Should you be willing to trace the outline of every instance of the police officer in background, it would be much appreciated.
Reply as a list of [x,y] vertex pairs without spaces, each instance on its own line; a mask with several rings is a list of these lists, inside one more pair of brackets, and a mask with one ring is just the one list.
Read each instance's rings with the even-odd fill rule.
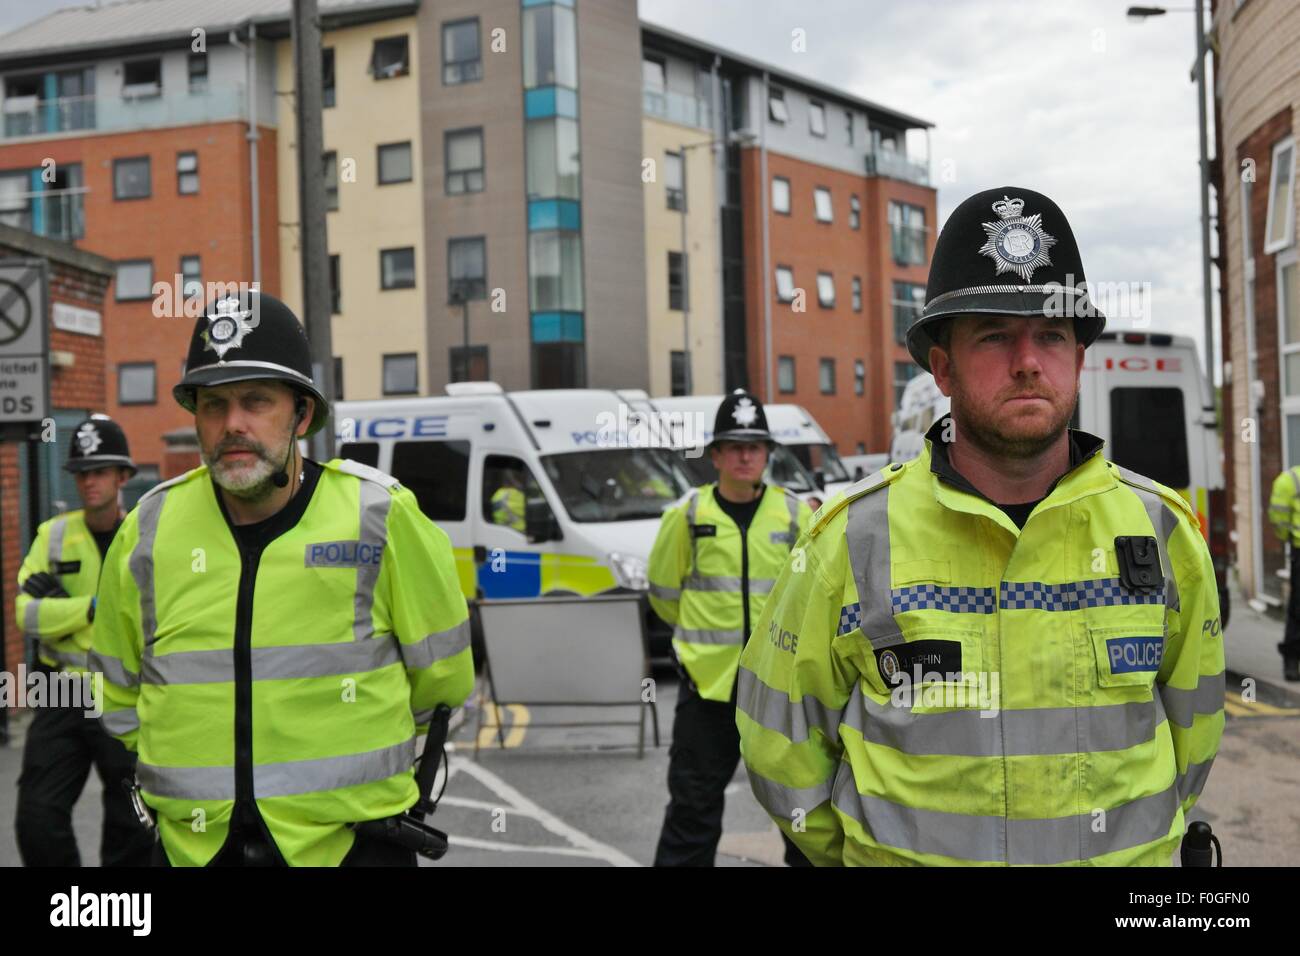
[[[735,713],[737,667],[742,649],[782,566],[811,517],[810,509],[790,492],[762,481],[772,441],[763,407],[754,397],[739,389],[721,401],[708,451],[720,477],[717,483],[697,487],[665,513],[649,560],[650,601],[661,618],[675,627],[673,644],[683,675],[675,712],[668,779],[670,798],[655,858],[655,866],[712,866],[722,831],[725,789],[740,762]],[[800,852],[786,840],[786,860],[793,865],[807,865]],[[762,630],[753,641],[766,643],[770,635]]]
[[1300,681],[1300,464],[1280,473],[1272,485],[1269,511],[1270,523],[1278,538],[1290,544],[1290,592],[1285,621],[1284,639],[1277,647],[1283,658],[1284,678],[1289,681]]
[[330,408],[312,377],[307,339],[296,317],[283,303],[264,293],[250,292],[217,300],[196,323],[183,378],[172,394],[194,417],[203,465],[147,493],[123,524],[106,561],[92,646],[104,676],[104,726],[140,756],[137,773],[142,801],[156,814],[161,840],[154,862],[178,865],[415,865],[415,852],[357,834],[349,824],[399,815],[417,799],[412,770],[416,738],[438,704],[461,705],[473,687],[468,618],[448,537],[421,513],[413,494],[388,475],[348,460],[315,463],[300,456],[297,441],[326,425]]
[[783,830],[819,865],[1028,864],[1168,865],[1215,757],[1223,728],[1224,662],[1215,574],[1195,516],[1177,492],[1105,460],[1100,439],[1069,428],[1085,352],[1106,324],[1088,298],[1081,261],[1069,223],[1054,201],[1029,189],[1006,187],[976,194],[956,207],[937,241],[923,312],[908,332],[908,350],[951,399],[951,412],[930,427],[922,455],[869,476],[820,510],[805,540],[806,569],[785,568],[755,630],[798,634],[797,647],[755,640],[744,650],[738,716],[742,750],[755,794]]
[[[19,627],[38,642],[39,667],[48,674],[88,675],[87,657],[91,644],[101,563],[124,517],[120,497],[122,487],[136,472],[123,429],[106,416],[96,415],[76,426],[65,467],[73,475],[83,507],[43,522],[18,573],[19,591],[14,609]],[[104,731],[95,717],[86,715],[91,703],[87,697],[84,706],[45,706],[37,708],[26,737],[20,778],[15,829],[20,854],[26,866],[80,866],[80,857],[70,818],[93,764],[101,778],[104,822],[101,844],[102,866],[148,865],[152,839],[136,817],[123,784],[133,779],[136,757]]]

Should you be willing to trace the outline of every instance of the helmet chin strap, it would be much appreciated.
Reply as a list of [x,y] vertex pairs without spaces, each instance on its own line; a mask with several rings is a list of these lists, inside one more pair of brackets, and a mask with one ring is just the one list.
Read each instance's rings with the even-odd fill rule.
[[272,483],[278,488],[285,488],[289,483],[288,470],[292,464],[296,437],[296,429],[301,422],[305,411],[304,403],[300,397],[295,403],[295,419],[290,431],[289,441],[285,460],[280,470],[271,476]]

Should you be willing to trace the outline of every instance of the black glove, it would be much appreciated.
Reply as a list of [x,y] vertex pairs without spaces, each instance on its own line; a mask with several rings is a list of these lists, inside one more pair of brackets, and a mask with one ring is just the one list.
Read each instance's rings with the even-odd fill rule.
[[23,592],[34,598],[44,598],[51,597],[66,598],[70,596],[62,586],[60,580],[55,576],[47,572],[37,572],[26,578],[21,588]]

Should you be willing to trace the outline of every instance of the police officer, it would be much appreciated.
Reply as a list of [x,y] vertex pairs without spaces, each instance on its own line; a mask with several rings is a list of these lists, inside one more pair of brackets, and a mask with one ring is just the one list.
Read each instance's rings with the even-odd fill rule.
[[154,488],[128,516],[107,558],[93,647],[104,676],[104,725],[140,756],[137,773],[142,801],[156,816],[161,840],[154,862],[178,865],[416,865],[413,852],[357,836],[348,824],[397,815],[417,800],[412,768],[416,738],[438,704],[460,705],[473,687],[467,614],[448,537],[420,512],[414,495],[385,473],[344,459],[318,464],[299,455],[297,440],[325,426],[330,408],[312,378],[307,339],[293,312],[269,294],[249,292],[215,301],[195,325],[184,376],[172,394],[194,417],[203,466]]
[[1272,487],[1269,512],[1270,522],[1277,536],[1291,545],[1290,554],[1291,586],[1286,618],[1284,637],[1278,648],[1283,657],[1285,680],[1300,681],[1300,466],[1295,466],[1277,475]]
[[[19,571],[15,610],[19,627],[38,642],[39,668],[47,674],[88,677],[87,654],[90,649],[101,563],[124,517],[120,499],[121,488],[136,472],[122,428],[104,415],[95,415],[76,426],[64,468],[73,474],[83,507],[43,522]],[[101,862],[103,866],[148,865],[152,840],[136,818],[123,783],[134,777],[135,756],[103,731],[93,713],[93,704],[88,696],[83,701],[50,701],[35,710],[24,748],[15,826],[19,852],[26,866],[80,866],[80,857],[70,818],[93,764],[102,782],[104,826],[101,841]]]
[[[781,487],[765,485],[762,479],[772,441],[761,402],[739,389],[724,398],[717,413],[709,453],[720,480],[695,488],[665,513],[649,561],[650,602],[661,618],[675,627],[673,644],[683,675],[675,712],[668,779],[670,798],[656,854],[655,866],[712,866],[721,834],[725,789],[740,762],[735,719],[735,679],[740,652],[780,570],[812,515],[807,505]],[[807,865],[797,850],[787,842],[787,863]],[[770,635],[762,630],[753,642],[766,642]],[[786,640],[786,635],[772,634],[772,641]]]
[[1069,428],[1085,349],[1106,324],[1088,297],[1081,260],[1069,223],[1054,201],[1029,189],[1005,187],[975,194],[955,208],[936,244],[924,310],[907,334],[909,351],[951,399],[951,412],[930,427],[922,455],[864,479],[818,512],[805,540],[806,568],[786,566],[755,630],[797,634],[797,647],[754,640],[742,656],[738,712],[742,751],[757,799],[815,863],[827,865],[1008,864],[1169,864],[1216,754],[1223,727],[1224,664],[1215,574],[1195,516],[1175,491],[1105,460],[1101,439]]

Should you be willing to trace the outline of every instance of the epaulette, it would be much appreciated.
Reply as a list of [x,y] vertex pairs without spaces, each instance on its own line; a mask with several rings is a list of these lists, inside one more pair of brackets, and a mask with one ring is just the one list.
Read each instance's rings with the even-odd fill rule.
[[138,499],[136,507],[152,496],[168,488],[181,484],[194,478],[201,472],[207,472],[207,466],[199,466],[167,480],[161,482],[148,490]]
[[376,483],[390,490],[396,490],[402,487],[398,479],[374,467],[349,459],[334,459],[327,463],[325,467],[368,481]]
[[878,471],[857,481],[823,504],[814,515],[807,534],[814,536],[844,508],[853,501],[893,482],[903,474],[906,463],[891,463]]
[[1199,528],[1199,518],[1189,502],[1174,490],[1147,477],[1108,461],[1107,466],[1113,470],[1121,481],[1133,487],[1141,489],[1160,496],[1163,500],[1179,507],[1195,527]]

